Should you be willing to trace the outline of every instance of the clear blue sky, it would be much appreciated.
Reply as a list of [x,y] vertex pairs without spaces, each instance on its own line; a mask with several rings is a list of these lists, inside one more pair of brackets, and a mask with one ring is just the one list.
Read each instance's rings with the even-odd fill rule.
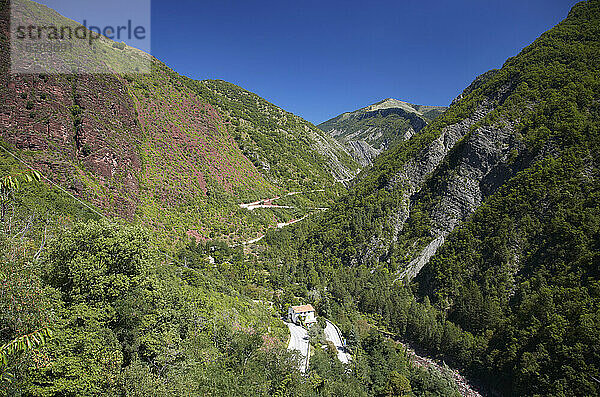
[[[433,1],[417,0],[355,1],[224,0],[218,1],[176,0],[170,1],[152,0],[152,54],[180,73],[196,79],[223,79],[239,85],[312,122],[319,123],[340,113],[356,109],[389,97],[419,104],[446,105],[478,75],[492,68],[499,68],[507,58],[516,54],[541,34],[563,19],[576,0],[461,0]],[[64,2],[69,0],[39,0],[46,3]]]

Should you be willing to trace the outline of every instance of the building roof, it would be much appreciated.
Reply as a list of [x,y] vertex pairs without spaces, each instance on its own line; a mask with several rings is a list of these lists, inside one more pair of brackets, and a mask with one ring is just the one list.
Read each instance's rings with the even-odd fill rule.
[[307,305],[291,306],[292,310],[296,313],[302,313],[311,311],[315,311],[314,307],[312,305],[308,304]]

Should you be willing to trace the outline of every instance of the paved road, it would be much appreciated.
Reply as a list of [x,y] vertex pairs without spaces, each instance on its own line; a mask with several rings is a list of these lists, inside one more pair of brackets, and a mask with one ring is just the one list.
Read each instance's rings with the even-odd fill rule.
[[339,360],[343,363],[349,363],[350,359],[350,354],[347,353],[344,347],[342,342],[341,337],[334,325],[328,320],[326,320],[326,327],[324,331],[326,339],[334,344],[337,349],[337,355]]
[[[240,207],[252,210],[255,208],[295,208],[288,206],[279,206],[272,203],[272,202],[281,198],[280,196],[275,196],[275,197],[264,199],[249,203],[243,203],[239,204]],[[325,192],[325,189],[317,189],[303,192],[299,191],[289,192],[283,195],[283,197],[287,196],[291,196],[299,194],[306,194],[316,192]]]
[[309,339],[307,330],[300,326],[290,323],[285,322],[290,331],[290,342],[289,340],[288,350],[295,350],[299,351],[302,357],[302,364],[300,368],[301,372],[306,372],[308,364]]

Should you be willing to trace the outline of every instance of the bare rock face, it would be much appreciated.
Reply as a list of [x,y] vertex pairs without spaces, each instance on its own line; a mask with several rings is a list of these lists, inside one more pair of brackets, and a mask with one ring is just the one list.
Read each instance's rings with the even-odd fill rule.
[[[0,109],[0,138],[31,155],[26,160],[49,176],[53,181],[68,188],[76,195],[89,200],[100,207],[108,207],[111,200],[118,200],[110,206],[119,215],[131,219],[136,210],[139,185],[140,160],[136,147],[135,137],[142,134],[136,122],[135,108],[122,81],[114,76],[9,75],[4,73],[0,78],[0,95],[3,99]],[[82,173],[95,176],[93,183],[83,183],[82,179],[86,178]],[[95,190],[88,188],[90,184],[99,187]]]
[[[393,228],[392,243],[396,242],[409,216],[412,205],[427,178],[437,169],[457,143],[467,135],[471,127],[494,109],[486,103],[482,103],[471,117],[465,119],[458,123],[445,127],[437,138],[406,164],[390,181],[386,189],[391,190],[401,189],[402,193],[402,201],[389,222]],[[359,261],[365,263],[373,262],[375,252],[379,252],[389,246],[383,237],[378,238],[374,236],[370,244],[378,249],[368,249]],[[442,243],[438,243],[435,247],[436,250]],[[440,235],[446,235],[440,232],[436,237]],[[431,257],[435,250],[428,256]],[[416,263],[411,266],[416,267]]]
[[305,130],[312,139],[314,149],[329,161],[328,166],[330,171],[335,179],[343,183],[352,179],[355,177],[359,170],[349,167],[339,158],[338,154],[343,153],[350,156],[350,152],[343,146],[335,140],[330,138],[327,138],[318,133],[319,129],[312,128],[312,129],[305,125]]
[[357,161],[363,166],[367,166],[371,164],[375,158],[380,154],[381,150],[375,149],[364,140],[352,140],[347,142],[347,146],[352,150],[352,154],[353,158]]
[[[436,252],[451,231],[474,212],[482,203],[486,196],[492,193],[517,171],[509,165],[510,151],[519,146],[514,140],[514,133],[512,125],[507,125],[502,128],[490,127],[481,127],[471,132],[464,140],[452,149],[455,153],[451,154],[456,162],[454,166],[450,167],[446,165],[439,167],[434,177],[445,181],[434,203],[429,210],[429,215],[432,223],[430,231],[431,238],[427,246],[420,251],[403,271],[400,276],[414,277]],[[419,194],[412,196],[411,204],[419,200]],[[428,186],[424,186],[422,190],[427,190]],[[396,226],[403,227],[403,223]]]
[[[495,126],[483,126],[469,132],[447,153],[446,158],[433,172],[425,177],[423,169],[415,173],[415,168],[406,168],[399,179],[408,187],[405,199],[405,207],[394,220],[397,239],[402,232],[412,208],[427,197],[434,197],[426,206],[430,220],[430,236],[418,245],[424,248],[419,249],[411,255],[412,259],[400,273],[399,277],[414,278],[443,243],[450,232],[473,213],[489,195],[493,194],[498,188],[534,159],[521,163],[513,162],[513,158],[523,147],[516,137],[514,126],[516,122]],[[431,169],[435,159],[439,159],[445,146],[441,146],[438,139],[437,149],[432,147],[430,153],[421,165],[425,165],[425,170]],[[455,133],[453,140],[459,137],[463,128],[451,128]],[[486,111],[480,110],[479,118]]]
[[[534,159],[515,162],[515,158],[524,146],[519,140],[514,127],[519,120],[490,122],[487,117],[503,100],[513,87],[506,86],[496,92],[493,97],[484,97],[470,114],[459,122],[444,127],[437,137],[404,164],[388,181],[384,189],[400,193],[396,207],[386,223],[391,231],[374,233],[366,247],[352,260],[354,264],[368,264],[375,267],[382,258],[388,258],[393,247],[400,245],[404,250],[404,262],[399,265],[398,278],[414,278],[444,242],[447,235],[474,212],[484,200]],[[427,236],[414,236],[407,225],[410,217],[416,210],[427,213]]]

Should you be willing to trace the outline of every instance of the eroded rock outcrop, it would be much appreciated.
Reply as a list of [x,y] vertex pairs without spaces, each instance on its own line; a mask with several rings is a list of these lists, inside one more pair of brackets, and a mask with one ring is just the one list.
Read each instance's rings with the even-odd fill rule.
[[[503,184],[534,159],[514,161],[523,146],[515,132],[516,120],[499,120],[492,122],[487,117],[503,102],[514,87],[510,83],[491,95],[482,97],[475,109],[458,122],[443,127],[437,137],[405,162],[391,178],[385,187],[386,191],[401,192],[397,205],[385,224],[389,225],[392,234],[380,232],[372,235],[368,243],[353,260],[354,265],[364,263],[373,266],[388,257],[394,246],[402,246],[405,251],[404,260],[398,271],[398,278],[412,278],[423,268],[444,242],[447,235],[474,212],[484,201],[486,197],[492,194]],[[427,236],[415,236],[407,225],[410,217],[417,208],[427,216]],[[492,72],[480,81],[485,81],[493,76]],[[480,86],[475,84],[473,90]]]

